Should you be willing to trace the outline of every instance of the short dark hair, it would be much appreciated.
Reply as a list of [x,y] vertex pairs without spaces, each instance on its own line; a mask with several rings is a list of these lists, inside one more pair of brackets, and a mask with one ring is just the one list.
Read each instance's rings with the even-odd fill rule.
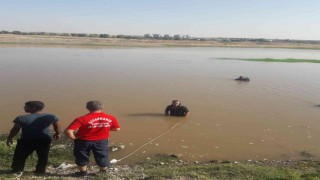
[[178,100],[172,100],[172,103],[177,102],[182,103]]
[[44,107],[44,103],[40,101],[29,101],[25,103],[25,107],[26,106],[30,108],[35,111],[41,111]]
[[86,108],[90,111],[96,111],[104,109],[102,108],[104,107],[102,102],[98,101],[89,101],[88,103],[87,101]]

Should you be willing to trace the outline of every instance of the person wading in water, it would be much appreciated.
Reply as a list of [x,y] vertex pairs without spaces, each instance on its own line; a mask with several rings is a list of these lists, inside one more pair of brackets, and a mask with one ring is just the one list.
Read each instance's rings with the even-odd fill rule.
[[173,100],[171,105],[168,105],[165,110],[165,115],[176,116],[187,116],[189,113],[189,111],[187,107],[183,106],[181,106],[181,102],[178,100]]

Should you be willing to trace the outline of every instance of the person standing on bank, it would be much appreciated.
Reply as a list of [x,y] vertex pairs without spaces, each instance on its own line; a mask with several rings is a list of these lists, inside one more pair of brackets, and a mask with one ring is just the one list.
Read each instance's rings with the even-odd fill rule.
[[[97,164],[100,168],[100,172],[105,172],[109,166],[108,153],[108,145],[109,131],[119,131],[120,127],[115,117],[111,115],[102,112],[103,104],[99,101],[90,101],[85,105],[89,113],[83,116],[77,118],[69,125],[65,131],[66,136],[73,140],[74,140],[74,151],[75,161],[80,171],[75,173],[75,176],[88,176],[87,167],[89,161],[89,155],[91,150],[94,155],[95,160]],[[78,130],[75,135],[74,131]]]
[[35,173],[38,174],[42,174],[46,173],[46,167],[48,160],[48,156],[52,140],[50,133],[50,126],[53,125],[55,133],[52,137],[56,140],[61,139],[59,119],[54,115],[50,114],[42,113],[41,112],[44,107],[44,103],[40,101],[29,101],[25,103],[24,108],[25,112],[31,114],[23,115],[19,116],[15,118],[13,127],[11,130],[6,142],[9,147],[13,144],[13,139],[19,132],[22,128],[22,133],[20,139],[18,139],[16,147],[14,153],[12,168],[13,173],[19,173],[22,175],[27,157],[35,150],[38,157]]
[[181,106],[181,102],[178,100],[173,100],[171,105],[168,105],[165,110],[165,115],[176,116],[187,116],[189,113],[189,111],[187,107],[183,106]]

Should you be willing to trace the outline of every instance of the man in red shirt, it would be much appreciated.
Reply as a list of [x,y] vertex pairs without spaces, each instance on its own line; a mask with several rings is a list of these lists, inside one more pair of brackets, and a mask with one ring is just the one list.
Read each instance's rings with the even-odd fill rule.
[[[87,167],[89,161],[89,155],[91,150],[92,150],[96,162],[99,167],[101,172],[105,172],[109,164],[108,157],[108,145],[109,131],[119,131],[120,127],[115,117],[111,115],[102,112],[103,106],[102,102],[96,101],[89,101],[86,106],[89,111],[89,113],[83,116],[77,118],[69,125],[65,131],[66,136],[74,141],[74,151],[75,161],[78,166],[80,171],[75,174],[77,176],[88,176]],[[79,130],[75,133],[73,132]]]

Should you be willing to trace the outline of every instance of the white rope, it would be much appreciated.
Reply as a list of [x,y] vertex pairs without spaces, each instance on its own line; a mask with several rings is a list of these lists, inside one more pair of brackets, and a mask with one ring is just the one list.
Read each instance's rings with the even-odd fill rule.
[[173,126],[167,131],[163,133],[144,144],[128,155],[118,160],[114,159],[109,162],[111,163],[116,163],[131,156],[141,149],[145,146],[159,138],[169,133],[176,127],[182,123],[184,121],[181,121],[177,123]]

